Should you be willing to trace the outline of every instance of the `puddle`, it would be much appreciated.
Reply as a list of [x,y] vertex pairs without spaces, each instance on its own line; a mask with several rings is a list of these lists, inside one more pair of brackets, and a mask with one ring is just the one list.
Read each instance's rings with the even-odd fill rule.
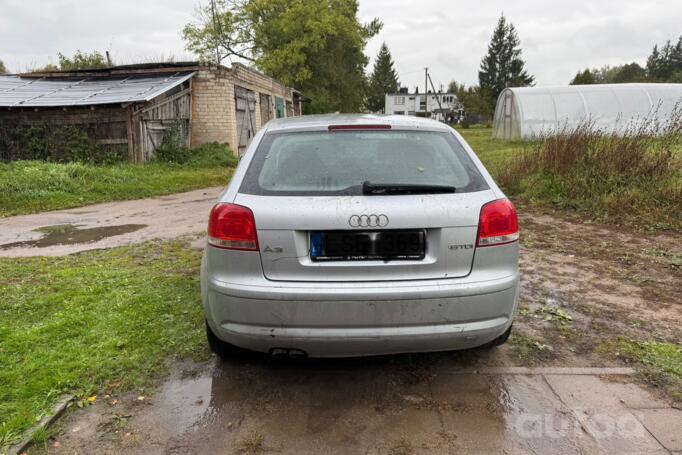
[[[97,405],[71,420],[61,434],[62,454],[85,449],[94,454],[115,453],[192,453],[226,453],[231,448],[249,446],[249,441],[262,448],[282,455],[308,453],[595,453],[623,453],[609,440],[594,437],[585,430],[582,420],[558,396],[542,375],[451,373],[462,364],[446,353],[363,359],[315,360],[289,363],[272,361],[264,356],[239,356],[223,362],[194,363],[190,361],[175,364],[168,379],[150,397],[120,397],[118,406]],[[130,416],[123,435],[114,436],[101,429],[97,433],[81,430],[93,422],[112,419],[121,415]],[[625,433],[615,433],[619,449],[631,443],[637,449],[650,449],[641,440]],[[619,419],[623,416],[614,411],[601,417]],[[570,384],[575,378],[557,376]]]
[[129,224],[80,229],[78,225],[68,224],[61,225],[45,226],[34,231],[46,234],[40,239],[16,242],[0,245],[0,249],[4,250],[16,248],[43,248],[58,245],[67,245],[97,242],[105,238],[120,235],[137,231],[147,226],[143,224]]

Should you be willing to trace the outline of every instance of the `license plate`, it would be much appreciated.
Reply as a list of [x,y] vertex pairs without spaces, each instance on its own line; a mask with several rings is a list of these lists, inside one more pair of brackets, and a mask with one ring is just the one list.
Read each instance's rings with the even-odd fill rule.
[[384,230],[382,231],[318,231],[310,233],[310,256],[312,260],[317,261],[403,260],[422,260],[425,256],[425,230]]

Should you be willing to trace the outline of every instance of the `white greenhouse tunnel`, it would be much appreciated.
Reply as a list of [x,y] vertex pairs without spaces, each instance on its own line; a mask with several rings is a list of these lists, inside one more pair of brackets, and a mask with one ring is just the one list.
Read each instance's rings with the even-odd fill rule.
[[499,96],[495,111],[492,137],[505,140],[530,139],[551,135],[563,130],[570,130],[589,121],[596,128],[606,133],[625,134],[647,119],[663,125],[671,118],[671,114],[677,109],[682,111],[682,84],[636,83],[638,84],[613,84],[581,85],[554,87],[529,87],[505,89]]

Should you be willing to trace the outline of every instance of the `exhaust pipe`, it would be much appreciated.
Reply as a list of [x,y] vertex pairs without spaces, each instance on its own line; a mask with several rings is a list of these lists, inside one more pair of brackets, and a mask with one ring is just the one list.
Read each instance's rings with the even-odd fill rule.
[[290,349],[288,353],[290,358],[293,359],[302,359],[307,358],[307,353],[304,351],[297,349]]
[[303,350],[291,348],[271,348],[269,352],[272,357],[280,359],[285,358],[294,359],[294,360],[307,358],[307,353]]

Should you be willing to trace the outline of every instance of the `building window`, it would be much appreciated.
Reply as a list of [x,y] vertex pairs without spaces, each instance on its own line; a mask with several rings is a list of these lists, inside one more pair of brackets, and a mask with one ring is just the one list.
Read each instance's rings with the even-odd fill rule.
[[397,96],[399,97],[395,97],[395,104],[398,105],[404,105],[405,103],[405,97],[403,96]]

